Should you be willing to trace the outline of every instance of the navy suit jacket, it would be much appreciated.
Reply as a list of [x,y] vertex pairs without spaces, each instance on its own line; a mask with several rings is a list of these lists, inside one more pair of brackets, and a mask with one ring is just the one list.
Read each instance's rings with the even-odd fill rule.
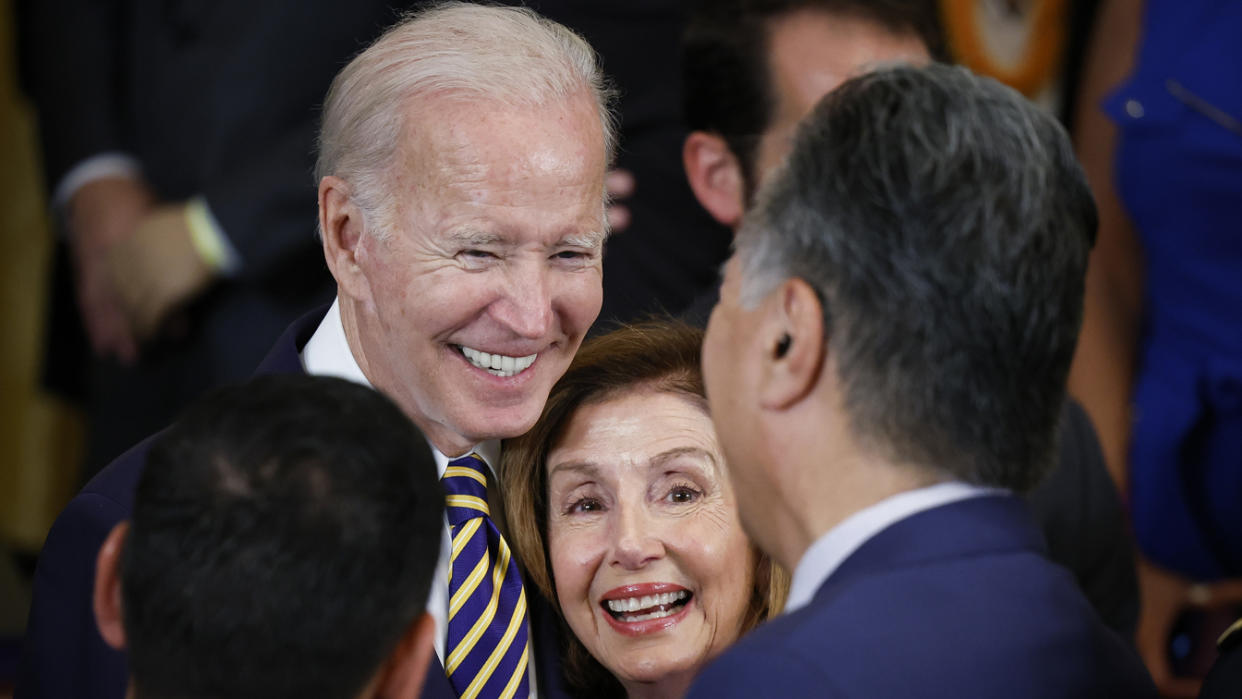
[[[70,503],[57,519],[42,550],[35,577],[32,605],[20,663],[15,699],[123,699],[129,676],[125,654],[108,647],[99,634],[93,613],[92,600],[97,552],[112,528],[131,515],[135,491],[153,436],[135,446],[96,475]],[[529,594],[528,598],[540,697],[566,696],[560,676],[559,629],[554,613],[539,594]],[[326,307],[300,318],[280,337],[255,374],[303,373],[299,353],[324,317]],[[426,698],[456,697],[438,660],[433,658],[421,695]]]
[[937,507],[900,520],[863,544],[824,582],[809,605],[777,619],[749,634],[705,670],[689,693],[691,697],[743,696],[904,697],[1108,698],[1156,697],[1154,687],[1134,651],[1103,625],[1067,572],[1044,558],[1041,535],[1021,500],[1010,496],[984,496]]

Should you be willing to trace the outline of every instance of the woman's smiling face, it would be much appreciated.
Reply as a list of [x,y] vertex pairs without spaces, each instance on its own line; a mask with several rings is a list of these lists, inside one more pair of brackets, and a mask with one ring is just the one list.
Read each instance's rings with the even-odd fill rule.
[[548,457],[548,547],[558,600],[571,629],[591,654],[623,683],[632,695],[641,683],[687,682],[704,664],[737,639],[752,591],[755,556],[742,529],[712,422],[695,397],[642,388],[578,409]]

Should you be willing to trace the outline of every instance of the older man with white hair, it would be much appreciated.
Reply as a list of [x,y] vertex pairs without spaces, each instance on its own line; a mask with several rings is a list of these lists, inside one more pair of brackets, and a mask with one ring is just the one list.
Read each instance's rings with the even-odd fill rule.
[[[449,500],[440,561],[428,606],[437,626],[436,651],[441,664],[428,678],[424,696],[515,696],[559,693],[554,636],[538,633],[541,607],[524,592],[519,572],[489,507],[498,505],[493,471],[499,440],[528,430],[601,308],[601,255],[606,232],[603,179],[614,141],[608,97],[594,52],[580,37],[528,10],[449,3],[409,16],[354,59],[335,79],[325,102],[318,163],[319,217],[325,259],[339,287],[336,302],[291,326],[259,368],[260,373],[300,372],[339,376],[373,386],[394,400],[430,440]],[[135,482],[145,463],[147,440],[116,460],[79,494],[57,521],[41,557],[18,696],[61,697],[122,697],[125,689],[125,658],[105,645],[92,624],[91,582],[96,553],[111,527],[129,514]]]

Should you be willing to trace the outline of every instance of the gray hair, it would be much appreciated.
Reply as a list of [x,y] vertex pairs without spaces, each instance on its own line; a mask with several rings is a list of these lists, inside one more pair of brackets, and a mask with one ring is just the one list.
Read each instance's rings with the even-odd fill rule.
[[[325,100],[315,173],[316,181],[333,174],[350,183],[352,198],[369,218],[388,210],[387,172],[394,162],[404,125],[403,108],[412,100],[445,94],[485,100],[499,104],[535,107],[579,94],[592,96],[598,106],[608,163],[615,149],[616,127],[611,105],[614,95],[600,69],[596,53],[586,41],[572,31],[525,8],[487,6],[461,2],[446,2],[408,14],[356,57],[335,77]],[[369,227],[382,236],[385,227]]]
[[821,297],[829,353],[834,357],[852,427],[866,442],[899,462],[931,467],[968,482],[1025,490],[1039,480],[1055,453],[1057,420],[1064,400],[1066,378],[1081,321],[1085,269],[1097,222],[1094,202],[1063,128],[1051,117],[1008,88],[961,68],[934,65],[923,68],[897,67],[854,78],[822,100],[802,126],[789,159],[763,190],[737,236],[743,303],[753,305],[784,280],[800,277]]

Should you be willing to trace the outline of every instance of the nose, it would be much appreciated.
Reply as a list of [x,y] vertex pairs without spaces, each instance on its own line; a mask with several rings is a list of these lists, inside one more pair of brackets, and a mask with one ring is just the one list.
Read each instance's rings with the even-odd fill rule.
[[627,570],[636,570],[663,556],[665,552],[663,542],[655,523],[642,512],[641,508],[622,508],[615,521],[611,564]]
[[518,336],[527,339],[540,339],[546,337],[552,328],[554,315],[549,287],[548,270],[537,264],[516,264],[508,269],[508,282],[503,299],[492,308],[494,317]]

